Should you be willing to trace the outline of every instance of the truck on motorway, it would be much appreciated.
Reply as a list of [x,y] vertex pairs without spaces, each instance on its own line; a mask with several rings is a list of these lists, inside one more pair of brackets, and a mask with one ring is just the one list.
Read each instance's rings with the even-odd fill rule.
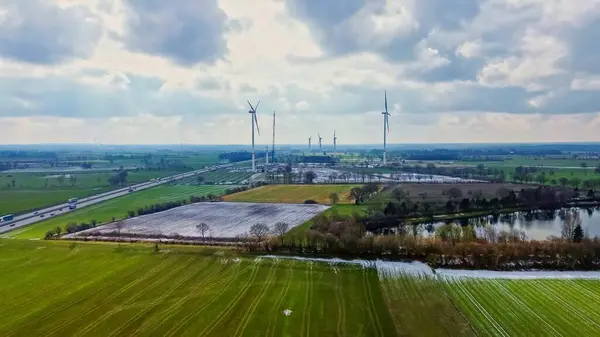
[[72,210],[76,209],[77,205],[76,207],[76,203],[73,203],[69,204],[69,209]]
[[0,223],[5,222],[6,222],[10,221],[14,219],[14,215],[13,214],[10,214],[2,216],[0,218]]

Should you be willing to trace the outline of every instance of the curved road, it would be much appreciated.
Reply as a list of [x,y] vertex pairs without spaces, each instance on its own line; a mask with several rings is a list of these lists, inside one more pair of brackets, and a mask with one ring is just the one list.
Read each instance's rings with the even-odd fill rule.
[[[150,182],[146,182],[107,192],[79,199],[77,203],[77,209],[102,202],[108,200],[166,183],[171,181],[185,178],[217,169],[227,168],[235,164],[224,164],[212,166],[208,168],[182,173],[175,175],[161,178],[160,181]],[[0,224],[0,233],[4,233],[33,223],[41,221],[76,210],[70,210],[68,203],[63,203],[28,213],[15,216],[13,220],[6,222]],[[129,193],[129,187],[133,187],[133,191]]]

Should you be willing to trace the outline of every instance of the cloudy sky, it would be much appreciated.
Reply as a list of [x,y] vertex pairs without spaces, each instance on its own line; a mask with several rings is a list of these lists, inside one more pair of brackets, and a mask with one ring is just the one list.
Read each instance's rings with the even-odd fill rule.
[[258,115],[262,133],[257,142],[270,143],[273,110],[277,110],[277,138],[279,143],[305,143],[308,136],[321,133],[327,143],[336,128],[340,143],[380,143],[382,135],[383,92],[387,88],[392,143],[461,142],[592,141],[600,141],[600,0],[147,0],[0,0],[0,144],[60,142],[131,144],[136,143],[242,144],[250,141],[250,118],[245,100],[261,101]]

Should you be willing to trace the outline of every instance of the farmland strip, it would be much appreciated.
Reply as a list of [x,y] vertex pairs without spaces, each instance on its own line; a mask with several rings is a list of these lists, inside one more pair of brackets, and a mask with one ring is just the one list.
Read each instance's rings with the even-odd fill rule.
[[[196,310],[191,312],[182,319],[178,324],[174,324],[172,328],[164,336],[171,336],[175,335],[178,331],[194,317],[199,314],[205,309],[221,297],[229,288],[235,279],[250,268],[246,268],[241,271],[238,270],[234,275],[232,275],[227,284],[217,295],[207,302],[206,302]],[[236,266],[238,269],[241,268],[238,263]]]
[[[125,329],[138,318],[143,316],[146,313],[151,310],[166,299],[169,296],[178,288],[186,282],[193,277],[197,275],[201,270],[199,267],[197,270],[191,273],[178,281],[174,284],[158,298],[147,305],[135,315],[133,316],[119,327],[109,334],[109,336],[113,336],[120,333]],[[185,267],[192,263],[196,259],[192,259]]]
[[539,320],[552,331],[554,336],[561,336],[563,335],[559,332],[551,325],[544,319],[541,317],[525,303],[520,299],[516,296],[500,282],[496,280],[490,280],[490,283],[494,285],[498,288],[502,290],[502,293],[510,298],[514,302],[518,303],[520,307],[534,316]]
[[369,269],[365,267],[363,275],[363,288],[365,296],[369,304],[369,308],[367,310],[372,325],[374,329],[378,331],[380,336],[383,336],[383,331],[377,315],[377,311],[375,305],[373,301],[370,283],[368,279],[369,273]]
[[310,303],[312,298],[312,271],[313,261],[308,262],[308,267],[306,271],[306,281],[307,281],[305,297],[305,303],[302,315],[302,321],[301,336],[309,336],[310,312],[309,308],[311,307]]
[[246,293],[256,278],[259,268],[258,264],[257,262],[252,272],[252,276],[248,278],[248,279],[240,291],[236,295],[233,300],[229,302],[224,311],[207,327],[198,335],[200,336],[204,336],[208,334],[229,314],[241,299]]
[[[123,303],[131,303],[144,294],[144,291],[154,287],[177,273],[181,270],[186,267],[192,262],[193,258],[192,258],[185,264],[183,264],[179,267],[170,271],[161,278],[156,280],[142,291],[138,292],[135,296],[130,297]],[[72,336],[79,336],[84,335],[88,333],[94,328],[100,324],[109,317],[115,313],[121,310],[120,306],[116,308],[108,311],[98,319],[93,322],[74,334]],[[147,279],[149,277],[144,277],[138,281],[133,283],[107,298],[101,303],[107,303],[133,286],[143,280]],[[84,313],[84,315],[88,313],[99,307],[92,307],[91,309]],[[153,276],[158,273],[153,273],[152,276]],[[82,315],[78,317],[82,317]]]
[[[183,304],[192,298],[188,296],[183,296],[164,311],[160,313],[152,320],[148,320],[137,329],[132,335],[135,335],[147,328],[153,321],[167,321],[176,313],[175,309],[177,309]],[[206,276],[203,280],[199,281],[197,285],[190,291],[190,295],[195,293],[208,282],[209,282],[216,278],[223,269],[220,270],[214,271]],[[224,278],[224,280],[228,280],[228,278]]]
[[[106,288],[116,283],[140,270],[146,266],[142,265],[137,268],[133,270],[126,274],[105,283],[101,286],[92,290],[81,296],[77,296],[67,303],[52,310],[51,310],[40,317],[30,320],[28,320],[25,326],[26,327],[34,325],[47,318],[76,304],[81,302],[85,300],[89,297]],[[21,317],[20,320],[23,320],[29,316],[38,311],[35,311]],[[78,290],[62,295],[62,297],[69,297]],[[163,265],[165,261],[162,262],[151,270],[151,271],[156,269]],[[121,270],[119,270],[107,273],[107,275],[111,275]],[[84,289],[85,287],[84,285],[78,289]],[[1,326],[0,329],[1,329],[5,326]],[[41,310],[42,308],[38,309]]]
[[345,303],[343,294],[342,289],[342,282],[339,270],[334,266],[334,271],[336,274],[336,300],[338,307],[338,320],[336,330],[338,336],[343,337],[345,336]]
[[293,269],[294,264],[295,266],[295,262],[293,259],[290,265],[290,269],[286,284],[280,293],[276,301],[270,318],[268,327],[265,335],[272,337],[274,336],[274,328],[272,331],[272,326],[275,318],[285,297],[287,294],[290,287],[292,283]]
[[501,336],[510,337],[510,336],[503,328],[487,311],[469,292],[462,283],[462,280],[456,280],[455,284],[461,291],[466,297],[478,310],[488,321],[488,322],[492,324],[496,332],[500,334]]
[[249,320],[253,314],[256,308],[266,293],[268,289],[271,285],[273,280],[273,276],[275,275],[275,271],[280,261],[275,261],[275,263],[271,266],[270,271],[265,282],[265,285],[262,287],[261,291],[251,305],[249,310],[246,311],[241,323],[239,324],[233,336],[242,336],[245,329]]

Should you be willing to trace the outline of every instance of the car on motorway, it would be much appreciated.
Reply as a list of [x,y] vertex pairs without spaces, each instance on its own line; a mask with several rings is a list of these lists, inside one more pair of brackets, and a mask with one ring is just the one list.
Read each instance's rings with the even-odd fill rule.
[[40,212],[37,211],[33,213],[35,214],[33,215],[36,215]]
[[41,213],[40,217],[44,217],[46,215],[42,214]]
[[50,216],[54,216],[56,214],[52,213],[51,212]]

